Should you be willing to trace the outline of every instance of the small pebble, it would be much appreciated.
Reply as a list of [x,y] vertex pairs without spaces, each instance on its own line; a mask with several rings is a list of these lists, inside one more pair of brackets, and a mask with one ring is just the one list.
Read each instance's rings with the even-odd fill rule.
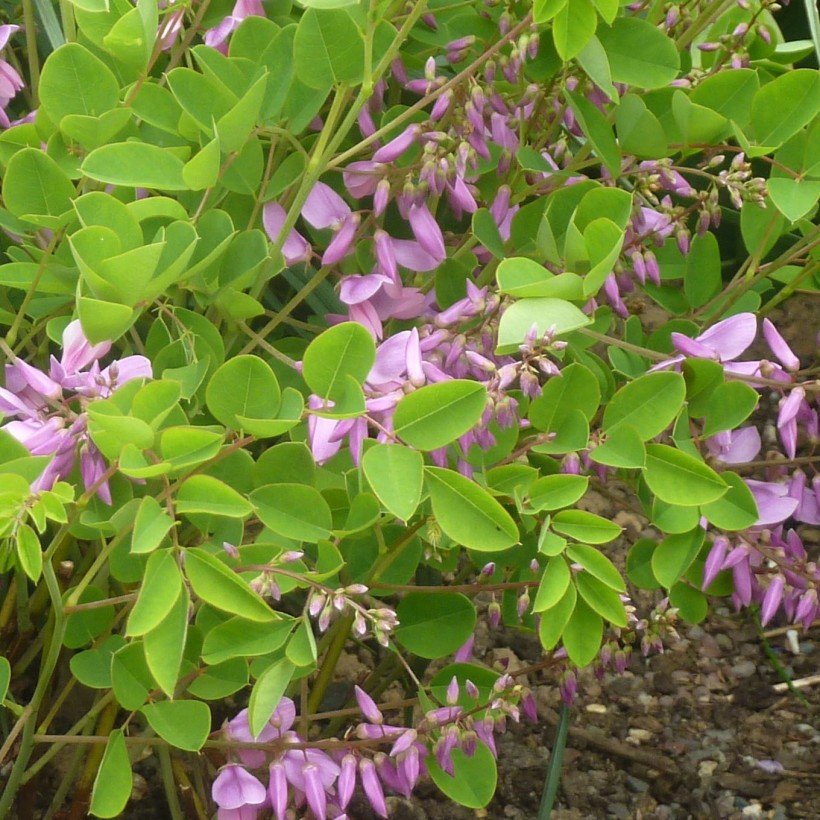
[[753,661],[746,659],[748,660],[743,660],[734,665],[730,668],[730,672],[735,678],[745,679],[750,677],[756,673],[756,666]]
[[626,788],[630,791],[638,794],[647,792],[649,789],[649,784],[639,778],[629,775],[625,779]]
[[588,712],[596,714],[607,714],[607,708],[605,705],[597,703],[591,703],[586,705],[585,710]]
[[628,740],[636,744],[652,739],[652,733],[645,729],[633,728],[628,729]]
[[717,761],[711,760],[703,760],[698,767],[698,776],[703,779],[712,777],[718,765]]

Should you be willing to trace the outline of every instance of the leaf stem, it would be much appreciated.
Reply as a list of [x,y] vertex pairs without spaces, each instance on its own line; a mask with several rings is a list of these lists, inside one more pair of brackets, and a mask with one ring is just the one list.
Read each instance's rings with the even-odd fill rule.
[[562,770],[563,759],[568,735],[570,709],[565,703],[561,705],[560,716],[551,756],[549,762],[546,779],[538,814],[536,820],[549,820],[556,798]]

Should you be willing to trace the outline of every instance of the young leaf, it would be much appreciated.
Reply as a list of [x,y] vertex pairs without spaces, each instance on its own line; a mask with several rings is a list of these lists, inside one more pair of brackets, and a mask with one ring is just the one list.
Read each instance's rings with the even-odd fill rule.
[[179,489],[176,506],[176,512],[184,514],[202,513],[231,518],[246,518],[253,510],[251,503],[230,486],[209,475],[195,475],[185,481]]
[[577,592],[574,584],[569,584],[562,598],[551,608],[541,613],[539,628],[539,638],[544,649],[548,651],[554,648],[560,639],[574,611],[577,600]]
[[599,550],[591,546],[575,544],[568,547],[566,554],[570,560],[581,565],[586,571],[617,592],[622,593],[626,591],[625,584],[620,573],[608,558]]

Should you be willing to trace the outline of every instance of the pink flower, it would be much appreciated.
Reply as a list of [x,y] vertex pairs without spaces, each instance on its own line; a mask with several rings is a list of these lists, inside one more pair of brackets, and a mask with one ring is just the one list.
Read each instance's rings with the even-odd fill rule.
[[236,0],[233,10],[231,15],[224,18],[217,26],[210,29],[205,33],[204,40],[205,44],[214,48],[227,55],[227,39],[243,20],[250,16],[266,16],[261,0]]
[[245,805],[258,805],[265,802],[267,795],[266,790],[262,783],[238,764],[230,764],[222,768],[212,786],[212,796],[215,802],[220,808],[229,809],[237,809]]

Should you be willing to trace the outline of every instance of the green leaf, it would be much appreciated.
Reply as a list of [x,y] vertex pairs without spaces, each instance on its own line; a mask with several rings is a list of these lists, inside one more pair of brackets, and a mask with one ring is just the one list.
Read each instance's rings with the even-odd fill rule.
[[702,433],[704,437],[712,436],[721,431],[732,430],[740,426],[752,413],[758,405],[758,393],[750,385],[737,381],[729,381],[717,386],[706,403],[705,412],[705,421]]
[[657,589],[661,587],[652,570],[652,556],[658,544],[652,539],[643,538],[634,543],[628,554],[626,567],[629,580],[639,588],[649,590]]
[[577,502],[585,493],[590,479],[586,476],[557,474],[542,477],[536,480],[529,488],[526,494],[529,500],[529,505],[534,511],[554,510],[569,506]]
[[258,488],[251,493],[250,497],[257,510],[257,515],[264,525],[273,531],[287,538],[315,543],[322,539],[329,538],[332,527],[332,514],[327,502],[319,492],[312,487],[300,484],[289,484],[283,483]]
[[425,386],[405,396],[396,407],[393,423],[396,435],[408,444],[422,450],[433,450],[447,445],[468,431],[478,423],[486,407],[487,397],[486,388],[480,383],[464,380],[452,380]]
[[556,646],[575,608],[577,600],[577,592],[574,584],[570,584],[560,601],[556,605],[541,613],[539,625],[539,638],[544,649],[548,651]]
[[195,475],[185,481],[179,489],[176,504],[176,512],[183,514],[203,513],[231,518],[246,518],[253,510],[252,504],[235,490],[223,482],[209,475]]
[[620,535],[622,528],[610,521],[595,514],[582,510],[562,510],[552,518],[552,526],[553,530],[576,540],[593,544],[606,543],[615,539]]
[[294,624],[291,618],[260,624],[238,617],[233,617],[211,629],[205,637],[202,650],[202,660],[208,664],[219,664],[233,658],[251,657],[273,653],[283,645],[290,635]]
[[689,624],[697,624],[704,620],[708,612],[708,601],[705,595],[699,590],[683,582],[675,584],[670,590],[669,595],[670,605],[679,610],[680,617]]
[[568,61],[579,54],[595,33],[597,22],[597,14],[595,8],[590,0],[568,0],[554,17],[552,29],[556,50],[563,61]]
[[565,424],[571,412],[576,410],[581,412],[587,420],[591,420],[597,411],[600,401],[600,386],[594,374],[587,368],[577,363],[573,363],[562,369],[560,376],[549,379],[545,385],[541,395],[530,403],[528,416],[533,426],[540,431],[549,432],[559,432]]
[[576,602],[574,609],[562,633],[563,644],[571,660],[580,667],[585,666],[593,661],[600,649],[603,632],[603,622],[601,617],[579,598]]
[[218,179],[221,162],[221,154],[219,140],[215,138],[206,144],[203,148],[184,164],[182,171],[183,180],[188,188],[195,191],[213,187]]
[[211,715],[208,706],[200,701],[185,700],[161,701],[145,705],[141,710],[153,730],[162,738],[176,748],[188,751],[197,752],[202,748],[211,730]]
[[680,141],[687,145],[713,142],[729,130],[729,123],[725,118],[708,108],[694,104],[683,90],[678,89],[673,93],[671,110],[677,127]]
[[44,64],[38,91],[42,107],[52,121],[59,125],[63,117],[74,114],[97,117],[112,109],[118,104],[119,84],[111,70],[85,47],[77,43],[67,43],[52,53]]
[[81,167],[82,173],[95,180],[119,186],[151,188],[173,191],[187,190],[188,186],[183,177],[184,162],[170,151],[154,145],[133,141],[105,145],[92,151],[85,159]]
[[597,37],[592,36],[576,57],[578,62],[593,82],[608,96],[610,100],[617,104],[619,100],[618,92],[613,86],[606,52]]
[[653,444],[647,446],[647,457],[644,477],[650,490],[662,500],[672,504],[683,506],[694,506],[713,502],[726,493],[728,485],[716,472],[695,457],[667,445]]
[[433,513],[445,534],[456,542],[474,550],[485,552],[499,551],[514,545],[520,537],[515,522],[502,506],[483,489],[462,475],[446,469],[427,467],[425,471],[431,498]]
[[431,779],[450,800],[472,809],[480,809],[488,805],[496,790],[497,778],[497,766],[493,754],[483,742],[479,742],[472,757],[468,757],[458,747],[452,752],[453,776],[448,774],[438,766],[433,756],[428,757],[426,763]]
[[298,24],[294,41],[294,63],[297,77],[309,88],[323,89],[330,85],[343,82],[358,83],[363,76],[365,55],[364,42],[361,33],[350,15],[346,11],[338,9],[318,10],[309,7]]
[[39,539],[35,531],[28,524],[22,523],[18,525],[16,536],[16,551],[19,562],[25,573],[34,583],[38,582],[42,573],[43,559],[42,551]]
[[363,455],[361,464],[366,478],[381,503],[394,515],[402,521],[408,521],[416,511],[421,498],[423,482],[423,459],[420,453],[398,445],[376,444],[368,449]]
[[314,634],[309,620],[306,613],[300,620],[286,648],[286,658],[296,666],[303,668],[307,667],[314,668],[317,658],[317,647]]
[[296,667],[286,658],[282,658],[274,663],[265,670],[255,683],[250,696],[248,711],[248,720],[252,737],[257,738],[272,715],[284,694],[293,676]]
[[124,728],[112,730],[109,736],[105,751],[94,781],[89,812],[96,817],[105,818],[114,818],[122,813],[131,795],[133,780],[131,765],[124,737]]
[[464,644],[473,632],[476,617],[473,605],[467,597],[458,593],[432,593],[410,592],[400,603],[397,610],[399,625],[395,633],[396,640],[409,651],[423,658],[434,659],[451,654]]
[[276,613],[234,572],[212,555],[199,548],[190,548],[185,551],[185,573],[195,594],[204,601],[217,609],[234,614],[251,621],[268,623],[277,619]]
[[525,257],[511,257],[501,260],[497,270],[497,278],[499,289],[506,294],[519,298],[540,297],[549,296],[550,282],[556,278],[554,274],[542,265]]
[[174,606],[182,590],[182,577],[174,550],[167,549],[153,552],[148,560],[137,600],[128,618],[126,634],[130,636],[140,636],[153,629],[165,618]]
[[685,573],[696,557],[703,543],[705,532],[701,527],[697,527],[686,533],[671,535],[661,541],[652,554],[651,563],[653,575],[667,589],[673,586]]
[[721,271],[721,259],[717,241],[713,233],[709,232],[702,237],[696,237],[692,240],[690,251],[684,258],[684,292],[689,303],[694,308],[701,307],[719,292],[722,286]]
[[146,663],[158,685],[169,698],[173,698],[183,656],[188,629],[188,621],[190,601],[187,591],[183,587],[167,616],[155,627],[144,635],[144,648]]
[[[627,624],[627,616],[625,608],[618,593],[610,587],[588,572],[582,572],[575,575],[574,579],[579,595],[593,611],[617,627],[625,628]],[[564,639],[566,644],[567,637],[565,632]]]
[[499,233],[498,227],[488,209],[484,208],[480,208],[473,214],[472,221],[472,230],[474,235],[481,243],[488,250],[498,259],[503,259],[505,255],[504,246],[504,242]]
[[619,424],[616,428],[607,433],[604,442],[590,451],[590,459],[594,462],[618,468],[644,468],[646,457],[646,452],[641,435],[636,428],[629,424]]
[[590,324],[591,319],[572,303],[564,300],[551,298],[527,298],[514,303],[505,310],[499,323],[497,353],[501,355],[517,352],[531,328],[536,325],[538,337],[553,329],[556,335],[560,336]]
[[599,27],[597,34],[605,49],[608,57],[613,81],[627,84],[638,88],[651,89],[664,87],[676,77],[679,69],[679,56],[673,40],[646,20],[631,16],[617,18],[610,27]]
[[657,117],[648,110],[642,99],[638,95],[630,93],[623,96],[615,113],[616,130],[622,150],[642,158],[653,159],[665,157],[668,151],[666,135]]
[[584,96],[566,89],[565,92],[580,127],[589,140],[594,150],[612,176],[616,178],[620,175],[621,153],[611,126],[606,117]]
[[603,583],[617,592],[621,593],[627,591],[620,573],[608,558],[597,549],[588,545],[575,544],[568,547],[566,553],[570,560],[581,565],[584,569]]
[[241,355],[230,359],[220,366],[210,379],[206,391],[206,403],[212,415],[225,426],[235,429],[242,429],[243,425],[238,421],[238,417],[254,419],[275,419],[281,405],[281,393],[278,381],[270,366],[259,357],[250,355]]
[[650,522],[664,533],[675,534],[687,532],[697,525],[700,515],[698,507],[692,506],[681,506],[667,503],[656,497],[652,500]]
[[779,147],[802,127],[813,120],[820,110],[820,76],[815,69],[792,69],[763,86],[758,90],[753,99],[751,113],[751,125],[757,145],[773,148]]
[[135,554],[143,554],[153,552],[162,542],[165,536],[174,525],[174,521],[152,496],[145,496],[141,501],[134,522],[131,543],[131,552]]
[[681,410],[685,398],[686,388],[683,376],[674,372],[657,372],[644,375],[627,384],[615,393],[605,410],[603,420],[603,430],[609,434],[621,426],[627,424],[635,428],[639,433],[642,440],[646,441],[658,435],[669,426]]
[[345,322],[326,330],[313,340],[304,353],[302,374],[305,381],[315,394],[334,401],[343,398],[347,387],[346,381],[348,376],[352,377],[358,384],[362,384],[367,377],[375,361],[375,344],[372,337],[362,324],[355,322]]
[[117,701],[123,708],[132,711],[140,708],[146,701],[149,691],[154,690],[154,682],[146,663],[142,643],[138,642],[131,642],[115,652],[111,660],[111,685]]
[[745,129],[750,120],[753,99],[759,88],[758,74],[754,69],[746,69],[722,70],[707,76],[695,87],[690,96],[693,102],[711,109]]
[[728,491],[720,498],[710,503],[701,506],[700,511],[712,525],[721,529],[731,531],[739,531],[744,530],[754,525],[758,519],[758,510],[754,496],[749,488],[738,474],[731,472],[722,472],[721,477],[729,486]]
[[8,659],[3,656],[0,656],[0,704],[5,699],[11,678],[11,668]]
[[808,214],[816,204],[820,195],[820,181],[780,177],[767,179],[767,188],[770,198],[777,208],[789,221],[794,222]]
[[217,665],[210,666],[195,678],[186,689],[190,694],[197,698],[205,700],[222,700],[247,686],[249,679],[249,669],[247,660],[242,657],[237,657]]
[[545,568],[534,599],[532,609],[533,613],[541,613],[557,605],[564,595],[570,584],[571,574],[566,560],[560,555],[551,557]]
[[7,165],[3,180],[2,193],[4,205],[14,216],[41,215],[59,216],[70,209],[75,191],[74,186],[64,172],[51,157],[44,152],[33,148],[24,148],[12,156]]

